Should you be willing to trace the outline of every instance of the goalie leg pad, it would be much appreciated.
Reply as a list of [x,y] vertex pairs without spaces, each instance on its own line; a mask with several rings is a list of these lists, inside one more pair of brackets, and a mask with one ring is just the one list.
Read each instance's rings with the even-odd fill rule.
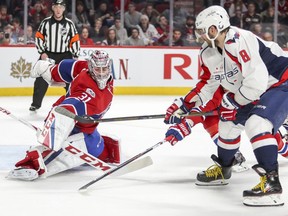
[[69,135],[74,127],[75,123],[74,120],[68,117],[58,113],[54,110],[56,109],[54,107],[49,114],[42,130],[38,135],[37,133],[37,141],[43,145],[44,145],[51,149],[56,151],[60,149],[62,147],[62,143],[66,140]]
[[[45,162],[47,169],[47,171],[43,177],[47,177],[73,168],[79,166],[83,164],[83,160],[66,151],[63,151],[63,149],[61,149],[56,152],[55,152],[51,155],[49,157],[45,158]],[[67,142],[73,146],[83,151],[83,152],[87,152],[86,144],[85,142],[84,135],[83,133],[80,133],[69,136],[65,142]]]

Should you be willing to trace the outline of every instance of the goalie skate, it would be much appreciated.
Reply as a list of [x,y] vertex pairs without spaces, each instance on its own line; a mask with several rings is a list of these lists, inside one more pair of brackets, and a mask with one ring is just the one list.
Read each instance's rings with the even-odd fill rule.
[[242,153],[239,151],[237,151],[235,155],[235,162],[236,164],[232,166],[232,171],[237,173],[242,172],[249,170],[249,166],[247,165],[246,160]]
[[38,178],[39,177],[38,172],[34,169],[32,169],[21,167],[18,168],[10,171],[6,177],[8,179],[15,179],[27,181],[31,181]]
[[211,158],[215,163],[216,164],[211,166],[205,171],[203,171],[197,174],[197,180],[195,184],[199,186],[214,186],[227,185],[228,183],[228,181],[226,180],[230,179],[232,170],[231,171],[231,166],[227,167],[220,166],[222,165],[217,157],[218,156],[212,155]]
[[263,168],[258,165],[254,165],[252,168],[260,175],[260,183],[250,190],[247,190],[243,191],[243,204],[249,206],[261,207],[262,206],[280,206],[284,205],[284,203],[281,198],[282,190],[282,188],[279,180],[278,171],[276,170],[271,171],[267,173]]

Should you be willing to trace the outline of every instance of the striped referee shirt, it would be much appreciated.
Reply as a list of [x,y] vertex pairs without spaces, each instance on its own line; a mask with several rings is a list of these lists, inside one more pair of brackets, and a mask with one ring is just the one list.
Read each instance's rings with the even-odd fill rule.
[[41,23],[35,36],[36,41],[35,42],[38,52],[41,54],[46,52],[59,53],[71,52],[74,57],[78,57],[80,53],[80,44],[79,35],[73,22],[69,19],[65,17],[60,21],[55,20],[53,16],[44,19]]

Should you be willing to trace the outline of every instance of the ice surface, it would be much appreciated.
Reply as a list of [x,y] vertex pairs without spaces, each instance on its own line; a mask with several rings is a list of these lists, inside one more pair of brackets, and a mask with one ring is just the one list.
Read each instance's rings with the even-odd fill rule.
[[[0,147],[0,215],[7,216],[77,216],[81,215],[116,216],[170,216],[207,215],[220,216],[243,215],[247,216],[254,215],[264,216],[269,215],[281,216],[288,215],[287,207],[288,173],[288,161],[279,155],[280,171],[280,178],[284,190],[283,198],[286,203],[283,207],[247,207],[242,204],[242,191],[258,184],[260,177],[252,170],[242,173],[234,173],[229,185],[220,187],[200,187],[195,185],[195,179],[198,172],[213,164],[209,156],[217,150],[201,125],[195,127],[192,134],[183,141],[172,147],[167,143],[146,154],[151,156],[154,162],[152,166],[121,177],[105,178],[93,185],[87,193],[81,194],[76,190],[102,173],[86,166],[71,170],[58,175],[32,182],[13,181],[5,179],[7,172],[13,167],[15,162],[23,157],[27,148],[36,144],[35,132],[26,126],[4,114],[0,113],[0,131],[1,136]],[[126,158],[131,157],[154,145],[163,139],[168,126],[164,124],[162,119],[104,123],[99,125],[99,133],[106,133],[115,135],[121,138],[122,151]],[[171,96],[115,96],[112,106],[104,118],[136,115],[163,114],[175,97]],[[6,108],[14,115],[22,118],[41,128],[42,123],[52,104],[58,98],[46,96],[43,102],[43,106],[36,114],[32,114],[28,111],[31,101],[31,97],[0,97],[0,107]],[[250,143],[243,133],[243,142],[240,148],[250,165],[256,164]]]

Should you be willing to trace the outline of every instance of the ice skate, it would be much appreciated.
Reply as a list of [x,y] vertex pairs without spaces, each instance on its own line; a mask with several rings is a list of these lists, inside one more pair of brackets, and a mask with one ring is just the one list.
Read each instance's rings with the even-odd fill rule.
[[249,166],[247,165],[246,160],[242,153],[239,151],[237,151],[235,155],[235,162],[236,164],[232,166],[232,171],[237,173],[242,172],[249,170]]
[[197,174],[197,180],[195,184],[199,186],[212,186],[227,185],[228,183],[227,179],[230,179],[232,170],[231,167],[232,166],[226,167],[221,166],[221,164],[217,156],[213,155],[212,154],[211,158],[215,163],[216,164],[211,166],[205,171],[203,171]]
[[262,167],[258,165],[254,165],[252,168],[260,175],[260,183],[250,190],[247,190],[243,191],[243,204],[249,206],[261,207],[262,206],[280,206],[284,205],[284,203],[281,198],[282,190],[282,188],[279,179],[278,171],[276,170],[271,171],[267,173]]
[[14,179],[27,181],[31,181],[37,179],[39,177],[38,172],[34,169],[22,167],[20,167],[10,171],[6,177],[8,179]]

